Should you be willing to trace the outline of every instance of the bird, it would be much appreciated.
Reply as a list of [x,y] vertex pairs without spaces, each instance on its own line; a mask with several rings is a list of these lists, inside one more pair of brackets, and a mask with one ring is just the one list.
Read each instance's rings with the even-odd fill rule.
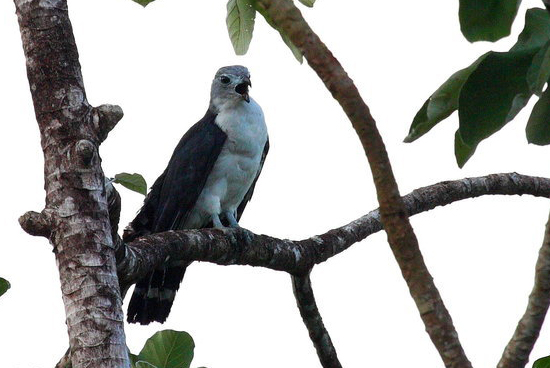
[[[204,116],[185,133],[177,145],[163,173],[156,179],[135,218],[124,231],[123,242],[130,242],[142,236],[171,230],[240,227],[238,223],[247,204],[251,198],[269,150],[269,139],[263,111],[260,106],[249,94],[249,89],[252,85],[248,69],[240,64],[219,68],[212,81],[209,106]],[[131,323],[148,324],[155,321],[162,323],[166,321],[189,262],[183,261],[168,261],[137,282],[128,306],[127,320]]]

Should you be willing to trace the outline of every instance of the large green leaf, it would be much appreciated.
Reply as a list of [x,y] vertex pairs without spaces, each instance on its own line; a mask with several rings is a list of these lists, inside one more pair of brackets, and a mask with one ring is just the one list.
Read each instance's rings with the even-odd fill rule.
[[139,360],[138,356],[129,352],[129,356],[131,368],[136,368],[136,364]]
[[160,368],[146,361],[137,361],[135,365],[136,368]]
[[146,6],[150,3],[154,1],[155,0],[132,0],[135,2],[145,7]]
[[[460,127],[455,137],[455,153],[458,164],[462,167],[471,156],[480,142],[500,129],[517,115],[526,104],[533,93],[540,95],[550,76],[550,16],[545,9],[533,8],[526,12],[525,25],[515,45],[507,52],[490,52],[482,56],[469,67],[455,73],[426,101],[415,117],[405,141],[410,142],[420,137],[458,108],[459,113]],[[461,1],[461,11],[472,11],[476,9],[478,19],[503,16],[502,12],[507,9],[509,15],[517,11],[509,2],[483,1]],[[546,144],[546,135],[542,118],[546,112],[545,100],[541,98],[532,116],[527,131],[529,141],[538,144]],[[481,20],[479,27],[483,29]]]
[[288,46],[292,53],[299,63],[303,63],[303,54],[299,48],[295,46],[287,35],[275,25],[273,21],[265,10],[259,2],[254,1],[254,5],[256,10],[261,14],[269,25],[273,28],[278,31],[284,43]]
[[480,41],[496,41],[510,34],[511,27],[516,15],[521,0],[460,0],[459,13],[459,17],[461,30],[466,39],[471,42]]
[[[139,361],[145,361],[159,368],[189,368],[194,354],[194,344],[193,340],[189,334],[182,331],[164,330],[156,333],[148,339],[138,356]],[[139,363],[135,365],[139,367]]]
[[542,47],[550,38],[550,16],[546,10],[538,8],[532,8],[527,10],[525,18],[525,23],[524,28],[520,34],[516,43],[509,51],[518,51]]
[[526,134],[528,142],[538,145],[546,145],[550,144],[550,89],[547,89],[542,95],[533,108],[526,127]]
[[437,124],[453,113],[458,107],[459,98],[460,92],[464,84],[470,75],[487,54],[484,54],[468,67],[461,70],[455,73],[432,94],[426,101],[414,118],[410,128],[409,133],[404,142],[412,142],[422,136],[430,130]]
[[147,194],[147,184],[145,180],[142,175],[136,173],[132,174],[126,173],[120,173],[115,175],[115,177],[113,180],[114,183],[118,183],[131,190],[139,193],[145,195]]
[[0,277],[0,296],[4,294],[11,286],[9,282],[3,278]]
[[538,359],[534,362],[533,367],[534,368],[550,368],[550,356],[549,356]]
[[532,92],[540,96],[545,85],[550,77],[550,40],[536,53],[529,68],[526,76],[529,87]]
[[459,100],[459,130],[464,143],[473,148],[481,141],[499,130],[507,123],[514,118],[519,111],[526,105],[532,93],[527,83],[526,75],[537,49],[513,52],[490,52],[472,73],[461,90]]
[[227,13],[226,22],[229,35],[231,41],[236,54],[239,55],[244,55],[248,50],[252,37],[254,28],[256,12],[253,6],[253,0],[229,0],[227,4]]
[[461,169],[465,164],[475,152],[476,146],[472,147],[464,143],[464,142],[460,135],[460,132],[457,130],[455,134],[454,146],[456,162]]

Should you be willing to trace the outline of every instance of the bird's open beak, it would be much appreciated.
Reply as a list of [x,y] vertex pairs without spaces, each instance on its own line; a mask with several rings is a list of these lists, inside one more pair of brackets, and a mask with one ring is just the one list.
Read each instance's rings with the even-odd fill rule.
[[235,87],[235,91],[241,95],[244,100],[248,103],[250,102],[249,91],[249,87],[251,87],[251,82],[249,78],[244,78],[242,82]]

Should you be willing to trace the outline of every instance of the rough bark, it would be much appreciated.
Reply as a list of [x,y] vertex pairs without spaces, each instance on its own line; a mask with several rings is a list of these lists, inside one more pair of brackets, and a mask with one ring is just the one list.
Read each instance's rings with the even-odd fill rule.
[[46,208],[40,213],[26,213],[20,221],[25,230],[34,235],[47,236],[52,243],[59,271],[73,366],[77,368],[110,367],[129,367],[123,327],[123,319],[108,209],[98,147],[123,114],[119,107],[109,105],[93,108],[87,103],[74,37],[69,19],[66,0],[14,0],[20,27],[29,83],[40,133],[45,165],[44,170],[46,198]]
[[514,333],[511,339],[504,350],[502,357],[497,366],[499,368],[515,368],[524,367],[529,360],[529,356],[538,337],[550,304],[550,216],[545,229],[545,234],[536,265],[535,280],[533,288],[528,300],[528,304],[525,312],[520,320]]
[[309,272],[301,276],[292,276],[293,290],[301,316],[308,330],[310,338],[316,350],[323,368],[341,368],[342,366],[338,359],[336,351],[329,334],[325,327],[316,303],[311,283]]
[[[381,230],[382,225],[378,208],[344,226],[307,239],[295,241],[254,234],[245,229],[212,229],[172,231],[145,236],[127,244],[120,243],[118,264],[119,279],[125,288],[142,278],[152,269],[163,263],[166,258],[190,261],[204,261],[224,265],[231,265],[235,264],[257,266],[283,271],[299,276],[308,273],[312,267],[344,251],[352,245]],[[417,189],[403,197],[407,215],[411,216],[423,212],[461,200],[486,195],[522,195],[526,194],[550,199],[550,179],[523,175],[515,173],[491,175],[443,182]]]

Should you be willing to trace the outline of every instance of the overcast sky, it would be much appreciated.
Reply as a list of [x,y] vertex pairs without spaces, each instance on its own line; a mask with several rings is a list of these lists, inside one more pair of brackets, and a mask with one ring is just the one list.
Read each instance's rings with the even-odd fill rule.
[[[100,149],[105,175],[112,176],[119,172],[140,172],[150,185],[163,170],[182,133],[202,117],[208,105],[210,82],[217,68],[240,63],[250,69],[253,85],[251,94],[264,109],[272,147],[254,195],[241,220],[241,225],[255,232],[282,238],[301,239],[341,226],[377,207],[371,176],[362,148],[347,118],[310,68],[297,62],[278,36],[259,15],[248,55],[236,57],[225,29],[225,1],[158,0],[145,9],[129,0],[77,0],[69,3],[88,99],[92,105],[108,103],[121,105],[126,115]],[[539,6],[539,1],[523,1],[511,38],[495,44],[469,44],[458,31],[458,1],[399,1],[319,0],[314,9],[301,8],[306,19],[348,71],[375,117],[388,149],[402,194],[444,180],[502,172],[549,176],[550,149],[526,144],[524,125],[534,101],[507,127],[482,144],[463,170],[457,168],[453,154],[453,139],[458,123],[456,114],[414,144],[401,143],[415,114],[426,99],[445,79],[489,49],[505,50],[516,40],[527,7]],[[451,314],[467,354],[476,367],[495,366],[525,307],[532,286],[534,267],[550,205],[546,200],[527,197],[488,197],[457,203],[412,218],[426,262]],[[43,163],[13,2],[0,1],[0,121],[5,130],[0,134],[1,208],[0,275],[12,282],[12,289],[0,299],[0,367],[21,368],[53,367],[68,346],[57,270],[51,247],[43,238],[31,238],[20,229],[16,219],[26,211],[44,208]],[[319,367],[318,360],[295,306],[289,275],[259,268],[195,263],[189,268],[169,318],[165,325],[126,326],[127,342],[132,351],[137,354],[147,338],[162,327],[190,332],[196,343],[194,367],[223,368]],[[383,235],[378,233],[314,269],[312,278],[318,304],[344,367],[439,367],[443,365],[429,339]],[[119,187],[123,200],[122,227],[130,221],[144,198]],[[550,355],[550,326],[544,327],[532,357]]]

